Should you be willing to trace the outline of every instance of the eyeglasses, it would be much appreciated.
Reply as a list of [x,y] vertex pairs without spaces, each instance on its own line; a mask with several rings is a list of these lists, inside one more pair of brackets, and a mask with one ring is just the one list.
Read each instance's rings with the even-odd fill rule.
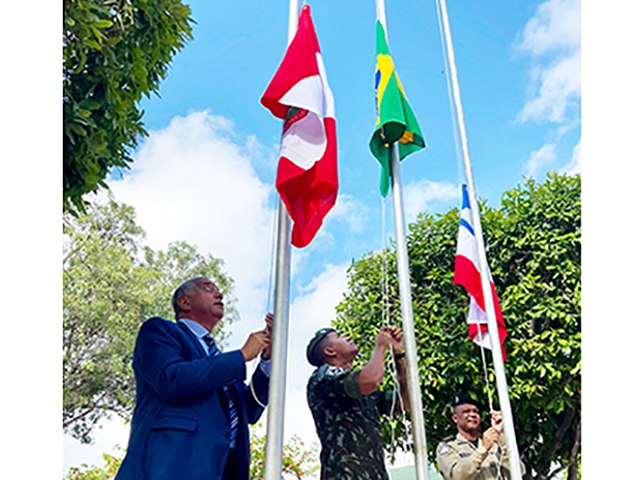
[[214,283],[210,282],[201,282],[203,283],[198,283],[198,285],[201,289],[211,293],[217,294],[221,293],[217,286]]

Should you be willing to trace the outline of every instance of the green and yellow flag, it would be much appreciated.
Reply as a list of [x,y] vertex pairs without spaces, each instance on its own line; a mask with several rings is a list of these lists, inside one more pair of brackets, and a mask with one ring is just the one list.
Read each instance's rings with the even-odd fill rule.
[[378,19],[376,38],[377,61],[375,79],[376,108],[377,112],[376,127],[369,145],[371,151],[380,163],[382,168],[380,184],[380,191],[383,197],[387,195],[389,188],[390,167],[392,144],[397,141],[399,142],[399,160],[403,159],[410,154],[425,147],[425,143],[418,123],[409,105],[389,52],[384,28]]

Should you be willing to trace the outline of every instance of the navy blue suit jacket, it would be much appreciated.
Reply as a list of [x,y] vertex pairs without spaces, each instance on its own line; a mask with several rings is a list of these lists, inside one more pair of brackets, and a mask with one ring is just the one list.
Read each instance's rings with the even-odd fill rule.
[[[211,357],[206,354],[195,335],[184,325],[157,317],[145,321],[139,332],[133,354],[133,366],[136,382],[136,399],[127,452],[115,480],[217,480],[221,478],[229,448],[228,404],[221,386],[229,385],[239,416],[236,449],[239,458],[236,478],[240,480],[249,478],[249,441],[248,424],[257,422],[264,409],[254,398],[249,388],[244,382],[246,375],[246,365],[242,353],[237,350]],[[266,405],[268,397],[268,378],[258,367],[252,377],[253,388],[261,403]]]

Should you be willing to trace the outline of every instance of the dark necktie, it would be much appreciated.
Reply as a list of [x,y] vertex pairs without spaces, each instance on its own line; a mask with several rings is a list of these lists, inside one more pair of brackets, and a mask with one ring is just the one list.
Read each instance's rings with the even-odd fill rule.
[[[223,385],[223,391],[228,403],[229,418],[230,424],[230,445],[232,449],[235,445],[235,440],[237,432],[238,418],[237,412],[231,394],[227,385]],[[208,352],[210,356],[215,356],[221,353],[216,344],[211,334],[207,334],[202,337],[208,347]]]

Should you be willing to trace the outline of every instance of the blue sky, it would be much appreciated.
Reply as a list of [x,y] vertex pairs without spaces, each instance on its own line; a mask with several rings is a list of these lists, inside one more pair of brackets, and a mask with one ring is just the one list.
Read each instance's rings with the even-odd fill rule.
[[[157,96],[142,102],[149,137],[141,142],[131,171],[108,182],[117,200],[134,205],[150,246],[164,249],[169,241],[184,240],[224,260],[227,272],[235,279],[241,321],[234,326],[229,348],[239,347],[247,333],[258,328],[270,301],[272,246],[277,199],[273,188],[281,125],[258,101],[282,58],[287,44],[288,3],[248,1],[241,10],[233,2],[192,1],[195,37],[174,59]],[[503,192],[530,176],[541,179],[549,169],[579,172],[580,144],[580,42],[579,3],[574,0],[477,2],[466,0],[449,3],[449,12],[476,186],[480,196],[495,205]],[[309,1],[335,103],[339,156],[339,199],[310,247],[292,252],[292,293],[285,438],[295,433],[310,441],[316,440],[303,391],[312,369],[304,360],[304,347],[314,331],[330,322],[346,285],[346,268],[352,260],[387,245],[393,230],[391,195],[384,204],[386,225],[382,225],[382,202],[378,191],[379,167],[367,148],[375,120],[373,77],[375,65],[375,2]],[[402,161],[406,222],[412,222],[419,211],[439,212],[460,204],[459,184],[463,176],[456,148],[435,2],[387,1],[388,37],[396,68],[429,147]],[[64,467],[97,460],[116,443],[126,446],[127,428],[114,422],[103,430],[95,446],[85,447],[65,436]]]
[[[556,1],[546,3],[502,1],[480,6],[477,1],[451,2],[450,13],[473,164],[479,195],[494,203],[527,174],[541,179],[549,169],[569,168],[579,158],[580,128],[579,24],[576,1]],[[258,102],[284,53],[287,39],[288,5],[284,2],[249,2],[244,9],[199,0],[191,3],[195,20],[194,39],[175,58],[167,79],[162,84],[159,97],[144,101],[145,122],[152,135],[139,151],[141,157],[153,143],[154,133],[171,135],[171,124],[185,122],[204,128],[224,145],[236,147],[251,171],[251,179],[268,189],[273,183],[281,125]],[[380,248],[370,239],[379,239],[380,199],[377,189],[379,170],[367,147],[374,123],[373,90],[375,4],[360,1],[345,7],[343,2],[310,2],[336,106],[339,153],[340,201],[316,242],[302,253],[306,276],[296,277],[302,281],[320,270],[327,260],[338,262],[361,256],[364,250]],[[462,175],[456,154],[435,3],[390,1],[387,6],[391,51],[411,104],[421,124],[429,147],[403,162],[407,215],[410,222],[419,210],[437,211],[458,203],[458,185]],[[179,153],[166,161],[170,170],[181,166]],[[213,150],[206,164],[215,169],[217,157]],[[143,176],[134,165],[131,177]],[[267,200],[273,208],[273,188]]]
[[[548,170],[583,171],[585,219],[585,318],[628,319],[634,315],[625,301],[603,302],[598,298],[634,298],[633,282],[609,282],[608,278],[625,278],[629,260],[618,232],[628,225],[637,175],[637,120],[639,74],[633,66],[638,42],[637,15],[625,0],[589,6],[583,45],[590,55],[584,60],[586,74],[580,75],[579,14],[574,1],[460,0],[448,4],[476,186],[480,196],[497,205],[501,194],[529,176],[541,179]],[[224,260],[227,271],[236,281],[236,295],[242,319],[235,325],[229,348],[237,347],[249,331],[256,329],[269,302],[271,249],[276,201],[273,185],[281,125],[257,102],[286,50],[288,2],[243,2],[190,1],[195,19],[194,38],[175,58],[158,97],[143,101],[144,120],[150,135],[135,153],[136,162],[126,177],[108,182],[117,200],[134,205],[151,246],[164,249],[169,241],[184,240]],[[308,338],[315,329],[328,323],[346,285],[345,270],[350,261],[381,247],[392,233],[392,205],[386,202],[386,226],[382,227],[377,165],[367,148],[375,117],[373,95],[375,12],[374,1],[317,0],[310,3],[337,111],[340,188],[338,202],[310,247],[293,251],[291,319],[285,437],[295,432],[312,441],[315,437],[302,390],[312,369],[300,360]],[[13,206],[18,198],[22,208],[4,208],[5,242],[5,293],[14,285],[32,285],[35,272],[46,279],[47,289],[38,288],[39,319],[61,311],[60,243],[47,240],[60,238],[58,188],[51,179],[60,178],[59,163],[50,160],[61,148],[59,25],[63,23],[59,5],[43,1],[29,21],[10,21],[2,31],[6,72],[2,77],[3,113],[10,132],[4,139],[9,158],[2,195],[2,206]],[[387,1],[389,42],[396,67],[429,146],[401,163],[407,223],[420,211],[438,212],[458,205],[460,173],[450,112],[435,2]],[[59,344],[48,339],[61,337],[61,323],[43,321],[34,325],[44,333],[32,346],[51,360],[44,369],[39,358],[3,372],[8,385],[20,385],[20,395],[3,396],[3,412],[21,412],[6,419],[13,439],[8,471],[41,468],[44,475],[82,463],[101,463],[101,454],[126,443],[128,428],[115,421],[104,424],[92,446],[80,446],[66,435],[60,443]],[[594,390],[614,392],[617,384],[629,385],[623,368],[608,368],[588,355],[585,360],[585,391],[592,393],[584,408],[604,410],[612,406]],[[615,329],[585,330],[585,338],[617,347],[606,351],[613,365],[632,365],[633,333],[619,337]],[[19,341],[2,349],[3,366],[25,357]],[[7,306],[33,304],[33,289],[24,287]],[[619,455],[620,442],[609,442],[584,458],[606,458],[607,446]],[[6,6],[6,19],[24,19],[24,7],[15,2]],[[24,336],[24,324],[12,321],[5,338]],[[606,427],[624,435],[624,422],[606,422]],[[52,434],[34,435],[26,421]],[[589,163],[581,162],[582,132]],[[8,314],[25,316],[24,308],[8,308]],[[581,111],[582,91],[589,92]],[[34,162],[43,169],[34,176]]]

